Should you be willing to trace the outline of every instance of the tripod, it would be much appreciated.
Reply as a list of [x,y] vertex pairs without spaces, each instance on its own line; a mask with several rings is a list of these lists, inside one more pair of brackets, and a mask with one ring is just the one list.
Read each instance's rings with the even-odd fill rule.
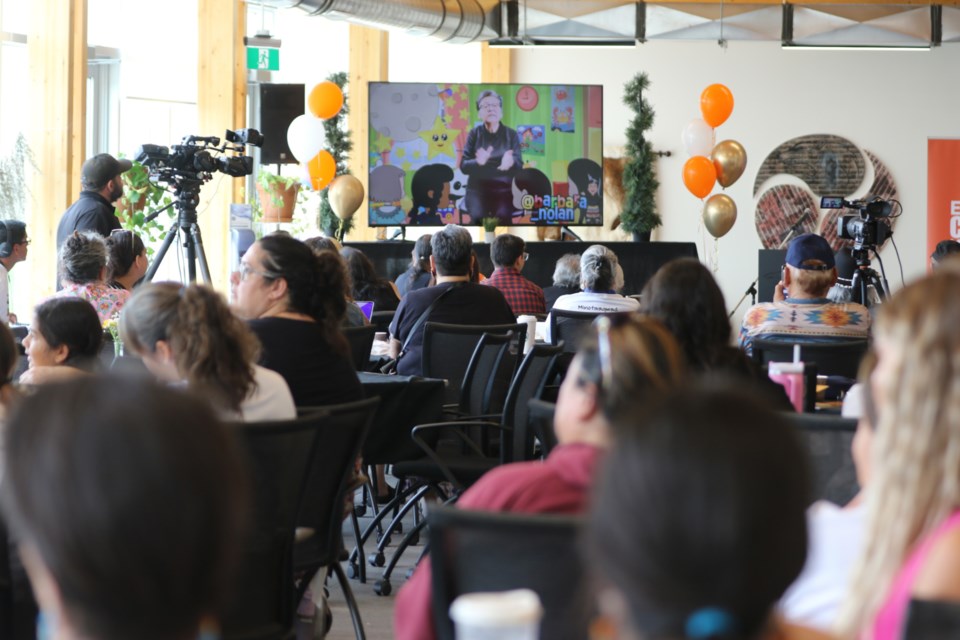
[[178,211],[178,217],[168,231],[154,261],[145,275],[145,281],[152,281],[168,250],[175,240],[182,235],[183,245],[186,249],[186,254],[189,278],[191,283],[196,281],[198,262],[204,284],[212,283],[204,250],[199,226],[197,222],[197,211],[200,190],[203,180],[199,177],[178,176],[175,186],[175,201],[169,205],[152,213],[147,220],[152,220],[165,209],[175,205]]
[[867,307],[871,306],[871,300],[868,294],[869,287],[873,286],[880,301],[884,301],[888,295],[889,291],[885,276],[881,279],[881,275],[870,267],[869,248],[853,248],[851,253],[856,265],[851,281],[852,300]]

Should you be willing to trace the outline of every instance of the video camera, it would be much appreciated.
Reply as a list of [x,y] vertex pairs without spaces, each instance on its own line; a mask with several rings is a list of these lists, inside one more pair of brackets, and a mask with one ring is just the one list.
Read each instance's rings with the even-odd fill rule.
[[[148,168],[152,179],[177,185],[183,182],[192,181],[201,183],[211,179],[213,173],[219,171],[234,177],[250,175],[253,171],[253,158],[244,154],[246,145],[260,146],[263,142],[263,136],[255,129],[243,129],[234,131],[227,130],[223,146],[219,137],[185,136],[180,144],[169,147],[151,144],[144,144],[138,149],[135,159]],[[229,151],[235,155],[222,155]]]
[[838,216],[838,234],[840,238],[854,240],[854,250],[860,250],[864,248],[875,249],[885,241],[893,233],[890,225],[882,220],[890,217],[893,211],[893,202],[876,197],[853,201],[848,201],[838,196],[826,196],[821,199],[821,209],[836,209],[847,208],[857,210],[858,214],[854,215]]

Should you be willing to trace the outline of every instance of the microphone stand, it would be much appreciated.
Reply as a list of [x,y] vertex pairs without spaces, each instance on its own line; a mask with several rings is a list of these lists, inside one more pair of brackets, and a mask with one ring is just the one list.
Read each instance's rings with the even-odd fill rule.
[[[728,319],[733,317],[741,305],[746,300],[747,296],[751,296],[751,306],[756,304],[756,297],[758,293],[756,286],[759,280],[759,275],[754,279],[737,304],[728,316]],[[783,238],[776,249],[781,250],[796,232],[798,228],[806,217],[806,214],[799,221],[789,228],[788,232]]]

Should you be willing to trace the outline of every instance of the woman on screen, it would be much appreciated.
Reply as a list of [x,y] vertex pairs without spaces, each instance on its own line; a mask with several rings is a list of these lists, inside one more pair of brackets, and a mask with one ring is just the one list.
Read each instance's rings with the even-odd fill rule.
[[476,103],[481,123],[469,132],[462,156],[460,170],[469,177],[465,195],[465,207],[473,221],[479,222],[483,217],[497,217],[505,224],[511,224],[513,211],[511,189],[513,176],[523,165],[519,137],[516,131],[501,122],[503,114],[503,98],[494,91],[486,90],[480,93]]
[[443,226],[445,223],[441,216],[440,210],[450,209],[450,184],[455,174],[449,166],[441,164],[428,164],[417,170],[413,177],[411,185],[411,193],[413,200],[412,206],[409,212],[409,224],[420,226]]

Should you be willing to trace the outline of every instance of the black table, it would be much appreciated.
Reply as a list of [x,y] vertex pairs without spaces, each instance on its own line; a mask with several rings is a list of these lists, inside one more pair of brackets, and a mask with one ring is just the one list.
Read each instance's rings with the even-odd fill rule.
[[390,464],[394,462],[418,458],[425,454],[410,438],[411,429],[417,425],[440,421],[443,406],[445,381],[415,376],[389,375],[361,372],[358,375],[366,397],[378,396],[381,400],[362,451],[364,464]]
[[[563,255],[569,253],[581,253],[592,244],[602,244],[616,253],[624,272],[625,286],[622,294],[627,295],[638,294],[649,279],[663,264],[680,257],[698,257],[696,244],[691,242],[600,242],[532,241],[525,244],[530,257],[524,269],[524,276],[542,287],[550,286],[556,262]],[[346,245],[359,249],[371,259],[380,275],[393,280],[409,266],[414,243],[405,241],[383,241],[379,242],[351,242]],[[489,275],[493,270],[490,255],[490,245],[486,243],[474,243],[483,274]]]

